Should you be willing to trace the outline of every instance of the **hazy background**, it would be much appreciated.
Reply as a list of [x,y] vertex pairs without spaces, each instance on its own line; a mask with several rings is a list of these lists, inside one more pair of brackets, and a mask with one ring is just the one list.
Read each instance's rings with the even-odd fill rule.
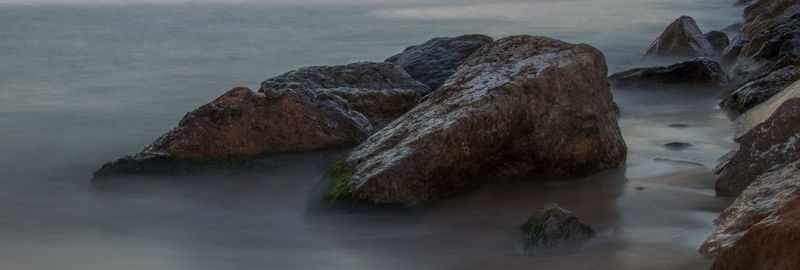
[[[739,20],[741,10],[732,7],[733,0],[449,1],[138,1],[0,0],[0,240],[0,269],[148,269],[357,268],[408,269],[474,268],[570,262],[570,269],[599,265],[636,268],[646,265],[704,266],[693,247],[708,230],[721,202],[710,194],[708,169],[731,146],[729,121],[715,108],[715,93],[681,93],[660,89],[614,93],[624,113],[620,121],[630,149],[627,169],[600,176],[601,180],[548,185],[532,184],[490,187],[422,213],[364,213],[347,211],[312,217],[305,211],[306,195],[323,171],[342,153],[313,154],[276,160],[271,170],[208,176],[216,184],[172,187],[149,186],[137,191],[98,191],[89,185],[90,176],[102,163],[138,151],[172,127],[188,112],[236,86],[257,87],[262,80],[302,66],[343,64],[360,61],[379,61],[432,37],[479,33],[499,38],[517,34],[543,35],[596,46],[606,54],[611,72],[637,66],[641,54],[666,25],[681,15],[692,15],[704,31],[719,29]],[[548,201],[559,201],[599,227],[605,237],[588,253],[534,258],[515,256],[512,233],[527,216]],[[700,186],[667,188],[643,177],[696,169],[701,170],[679,180],[696,179]],[[665,150],[660,144],[674,140],[690,141],[695,147],[679,152]],[[660,193],[627,193],[636,186],[651,186]],[[705,167],[678,162],[654,162],[657,157],[701,163]],[[691,124],[689,129],[678,130],[665,127],[676,122]],[[651,205],[655,197],[670,200]]]

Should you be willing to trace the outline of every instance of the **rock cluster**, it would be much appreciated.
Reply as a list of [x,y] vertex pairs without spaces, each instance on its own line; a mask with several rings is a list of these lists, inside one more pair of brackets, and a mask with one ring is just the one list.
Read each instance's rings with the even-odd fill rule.
[[788,163],[800,158],[800,126],[796,123],[800,116],[800,82],[796,82],[765,102],[752,109],[738,119],[740,133],[735,137],[740,146],[727,154],[716,170],[719,175],[716,185],[717,193],[723,196],[737,196],[753,181],[761,174],[777,169]]
[[330,198],[393,204],[430,201],[485,181],[496,175],[539,179],[579,175],[616,167],[625,162],[626,150],[615,117],[604,57],[598,49],[582,44],[575,45],[544,37],[514,36],[501,39],[481,48],[463,63],[444,85],[419,105],[369,138],[343,159],[340,164],[342,175],[332,175]]
[[137,155],[127,157],[106,164],[93,175],[103,177],[119,174],[138,173],[150,173],[154,158],[158,160],[166,156],[174,158],[211,158],[236,155],[253,155],[317,149],[344,143],[356,143],[363,140],[393,119],[409,110],[421,101],[421,94],[430,90],[427,86],[412,79],[402,68],[390,63],[373,63],[366,62],[339,66],[302,68],[264,81],[258,93],[243,87],[234,88],[213,101],[185,115],[176,128],[163,135]]

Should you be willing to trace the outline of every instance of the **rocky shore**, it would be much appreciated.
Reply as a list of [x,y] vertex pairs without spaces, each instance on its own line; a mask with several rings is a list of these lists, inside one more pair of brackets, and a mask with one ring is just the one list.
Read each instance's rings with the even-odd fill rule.
[[[247,162],[259,156],[328,148],[345,144],[358,145],[331,168],[323,181],[325,201],[402,205],[431,202],[482,184],[505,179],[541,180],[570,178],[614,168],[624,164],[628,153],[616,117],[610,86],[646,88],[663,84],[720,93],[720,107],[731,112],[737,126],[736,148],[721,159],[717,169],[716,195],[738,198],[716,221],[717,227],[701,246],[699,251],[715,259],[712,269],[795,269],[800,263],[796,247],[800,242],[800,178],[798,172],[800,152],[800,64],[800,2],[786,0],[754,0],[735,3],[744,6],[743,23],[704,33],[692,17],[682,16],[670,23],[642,55],[646,58],[675,59],[674,65],[638,68],[609,75],[603,53],[587,44],[572,44],[545,37],[520,35],[496,39],[482,35],[436,38],[408,49],[379,63],[364,62],[345,65],[304,67],[263,81],[257,92],[240,86],[189,113],[173,128],[139,153],[107,163],[92,175],[95,182],[132,174],[180,174],[220,162]],[[588,238],[596,233],[566,210],[552,206],[537,214],[522,227],[526,251],[570,239],[568,230],[577,228],[576,239]],[[557,224],[544,229],[541,224]]]

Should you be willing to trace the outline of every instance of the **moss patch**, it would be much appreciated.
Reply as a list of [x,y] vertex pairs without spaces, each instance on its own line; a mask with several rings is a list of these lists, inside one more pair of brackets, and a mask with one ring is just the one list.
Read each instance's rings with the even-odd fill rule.
[[331,182],[330,187],[331,185],[330,191],[326,194],[329,201],[334,202],[339,199],[343,199],[347,195],[346,184],[349,179],[353,176],[353,170],[349,166],[345,164],[344,159],[339,159],[330,169],[327,174]]

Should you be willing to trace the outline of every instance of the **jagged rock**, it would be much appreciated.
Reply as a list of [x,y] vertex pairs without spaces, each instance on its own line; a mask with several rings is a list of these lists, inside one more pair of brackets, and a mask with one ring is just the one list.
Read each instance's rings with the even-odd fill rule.
[[707,56],[711,56],[715,53],[712,45],[708,42],[692,17],[686,16],[682,16],[669,25],[659,37],[650,45],[644,56],[690,57]]
[[419,45],[409,47],[402,52],[385,60],[385,61],[394,63],[402,67],[415,79],[428,85],[432,91],[438,89],[445,80],[456,71],[456,68],[468,57],[475,51],[481,47],[493,41],[491,37],[483,35],[464,35],[453,38],[449,37],[441,37],[432,39]]
[[703,35],[711,45],[714,51],[714,54],[717,55],[721,54],[730,44],[729,38],[726,33],[719,31],[712,31]]
[[745,23],[740,32],[734,39],[724,53],[723,62],[729,62],[735,59],[732,69],[732,74],[741,80],[747,80],[764,75],[787,66],[800,66],[800,6],[794,1],[760,0],[745,8]]
[[328,195],[333,200],[342,199],[380,203],[410,203],[433,200],[486,181],[495,175],[541,179],[579,175],[616,167],[625,162],[626,150],[614,113],[612,98],[607,79],[607,69],[603,54],[593,47],[583,44],[575,45],[544,37],[512,36],[494,42],[481,48],[465,61],[440,89],[431,94],[425,101],[365,141],[341,160],[336,174],[331,175],[332,187]]
[[597,235],[597,232],[589,225],[582,223],[573,212],[564,209],[553,203],[547,205],[541,210],[534,214],[521,228],[521,233],[519,242],[522,252],[526,254],[531,254],[542,249],[560,246],[566,242],[585,240]]
[[739,131],[735,138],[739,142],[739,146],[725,156],[716,170],[719,175],[716,185],[717,194],[723,196],[735,196],[739,194],[755,179],[762,174],[780,168],[786,164],[800,159],[800,143],[800,126],[796,123],[800,116],[800,82],[796,82],[763,103],[753,108],[738,118],[737,123]]
[[614,85],[622,87],[631,86],[639,86],[657,84],[677,84],[690,85],[698,87],[715,88],[727,85],[729,79],[728,77],[717,62],[707,57],[702,57],[665,67],[660,67],[638,68],[613,74],[608,78]]
[[732,110],[738,112],[744,112],[756,105],[757,105],[773,96],[795,81],[800,79],[800,67],[794,66],[790,66],[771,73],[768,75],[745,84],[734,91],[721,102],[721,106],[726,109]]
[[151,170],[159,160],[172,160],[182,158],[211,158],[236,155],[252,155],[318,149],[345,143],[361,142],[391,120],[401,115],[421,101],[420,93],[428,91],[428,86],[414,80],[398,66],[390,63],[371,63],[365,62],[339,66],[319,66],[302,68],[264,81],[258,93],[243,87],[234,88],[212,102],[186,114],[177,127],[162,136],[138,154],[105,164],[94,176],[99,177],[123,173],[133,173],[166,172],[167,168]]
[[700,251],[709,255],[718,255],[711,269],[795,269],[800,263],[800,253],[796,250],[800,240],[800,162],[794,162],[779,170],[761,176],[746,188],[731,206],[727,208],[716,221],[717,227],[701,246]]

